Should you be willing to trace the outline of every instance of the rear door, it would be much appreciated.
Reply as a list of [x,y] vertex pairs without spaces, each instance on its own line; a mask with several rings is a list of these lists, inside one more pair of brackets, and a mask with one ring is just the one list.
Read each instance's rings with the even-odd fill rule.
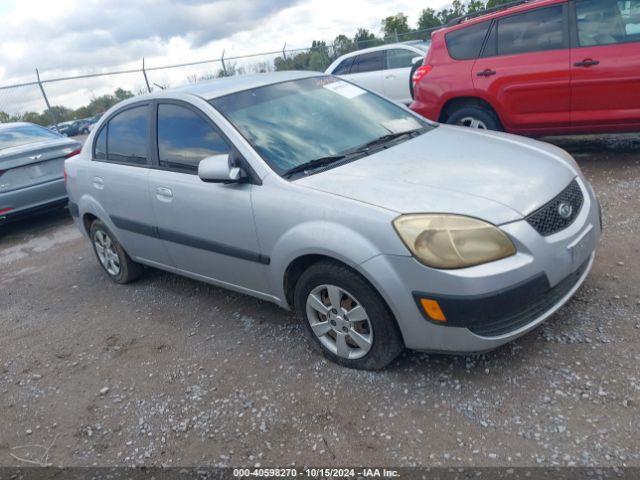
[[136,104],[119,111],[103,124],[94,141],[92,167],[90,177],[90,191],[106,212],[116,229],[115,234],[129,255],[146,261],[163,265],[170,264],[166,250],[156,234],[156,222],[149,195],[148,179],[150,160],[150,115],[151,103]]
[[576,127],[627,125],[640,124],[640,0],[578,0],[573,4],[575,9],[572,16],[575,22],[574,47],[571,54],[572,123]]
[[388,97],[400,103],[408,104],[412,101],[409,83],[409,77],[411,72],[412,62],[413,58],[424,56],[407,48],[393,48],[386,50],[386,68],[383,73],[383,84],[384,94]]
[[556,5],[528,10],[522,13],[501,17],[493,22],[480,58],[475,63],[472,70],[472,76],[475,88],[484,92],[490,102],[498,108],[503,123],[509,130],[534,133],[542,129],[569,127],[571,123],[570,98],[570,60],[568,10],[567,4],[561,3]]
[[356,56],[350,69],[350,73],[344,77],[353,82],[377,93],[384,95],[383,81],[382,76],[385,63],[385,51],[381,50],[362,54]]
[[176,267],[183,271],[213,280],[227,286],[234,285],[258,292],[268,292],[266,269],[267,262],[261,256],[254,222],[251,196],[253,185],[249,183],[207,183],[201,180],[197,174],[199,162],[209,156],[220,154],[236,154],[229,142],[206,115],[190,104],[174,101],[162,101],[157,106],[157,148],[154,152],[156,167],[151,171],[150,183],[153,205],[158,222],[158,231]]

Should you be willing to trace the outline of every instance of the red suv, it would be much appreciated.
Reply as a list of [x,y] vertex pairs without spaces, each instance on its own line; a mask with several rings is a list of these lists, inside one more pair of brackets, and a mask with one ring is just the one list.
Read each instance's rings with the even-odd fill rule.
[[536,136],[540,135],[582,133],[614,133],[640,130],[640,0],[534,0],[473,18],[460,19],[455,25],[435,31],[432,35],[432,45],[422,65],[414,74],[414,100],[410,108],[426,117],[441,122]]

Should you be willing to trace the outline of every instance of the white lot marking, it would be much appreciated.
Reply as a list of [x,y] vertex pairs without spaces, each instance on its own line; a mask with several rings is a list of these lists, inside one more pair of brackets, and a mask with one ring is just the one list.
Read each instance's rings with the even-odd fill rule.
[[48,233],[32,238],[21,244],[5,248],[0,247],[0,265],[5,265],[27,257],[34,253],[42,253],[57,245],[81,238],[81,234],[74,225],[69,225],[50,233]]

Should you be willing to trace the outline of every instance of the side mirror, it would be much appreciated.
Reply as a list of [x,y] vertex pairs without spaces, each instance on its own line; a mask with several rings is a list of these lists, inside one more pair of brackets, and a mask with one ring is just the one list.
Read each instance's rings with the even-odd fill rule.
[[418,63],[423,61],[424,57],[417,56],[419,57],[413,57],[411,61],[412,65],[414,65]]
[[240,167],[233,165],[228,154],[222,154],[204,158],[199,164],[198,169],[198,175],[200,179],[206,182],[217,183],[230,183],[237,182],[246,177],[246,174]]

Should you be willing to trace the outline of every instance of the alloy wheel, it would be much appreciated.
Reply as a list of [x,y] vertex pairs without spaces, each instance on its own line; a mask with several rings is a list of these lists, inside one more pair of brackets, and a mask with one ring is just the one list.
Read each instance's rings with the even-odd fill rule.
[[352,294],[335,285],[319,285],[309,293],[306,304],[306,316],[313,332],[324,347],[337,356],[348,359],[356,359],[364,357],[369,351],[373,344],[373,330],[371,322],[365,309]]
[[473,117],[464,117],[458,121],[458,125],[476,129],[482,129],[486,130],[488,129],[485,123],[481,120],[477,118]]
[[116,277],[120,272],[120,260],[115,245],[108,234],[102,230],[97,230],[94,235],[94,245],[99,259],[102,265],[109,274]]

